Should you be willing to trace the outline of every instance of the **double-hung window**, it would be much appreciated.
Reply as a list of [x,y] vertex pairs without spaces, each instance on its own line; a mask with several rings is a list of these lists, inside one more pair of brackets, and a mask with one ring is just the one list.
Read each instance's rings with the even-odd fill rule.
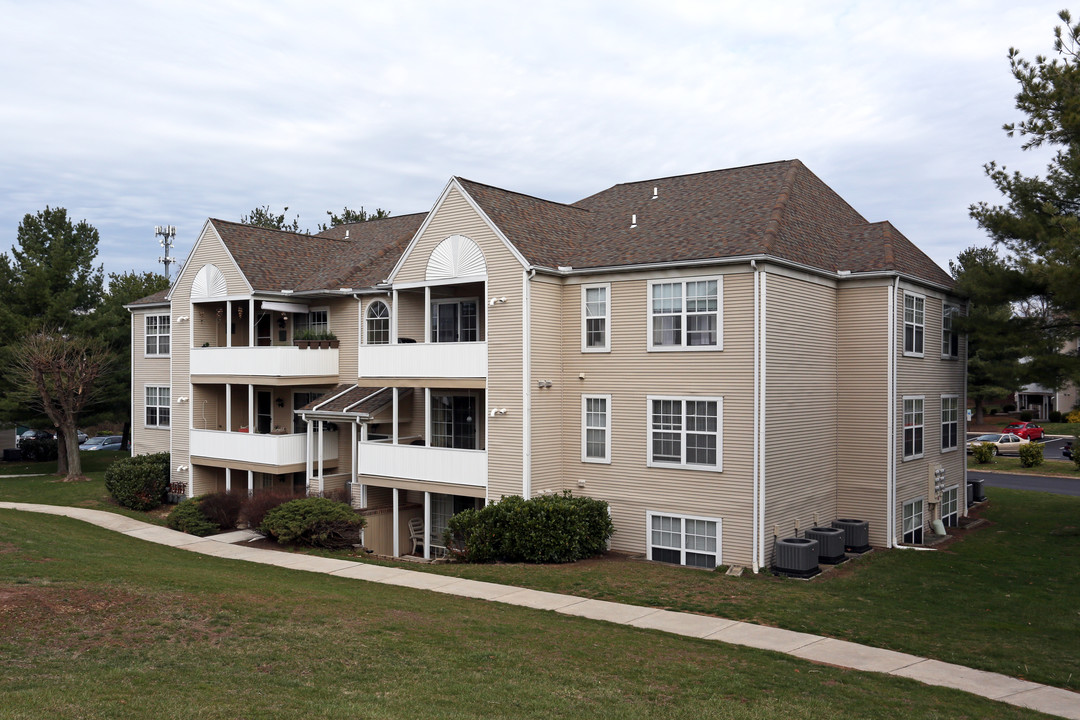
[[708,568],[715,568],[721,562],[721,520],[717,518],[708,518],[647,512],[648,532],[648,556],[651,560],[689,566]]
[[903,404],[904,445],[903,460],[909,460],[923,457],[924,413],[924,397],[903,397]]
[[145,319],[145,356],[170,356],[170,333],[171,321],[169,315],[147,315]]
[[922,499],[918,499],[903,504],[902,516],[903,542],[907,544],[921,544],[923,541],[923,528],[924,524],[923,511],[924,504]]
[[953,318],[960,314],[959,307],[955,305],[943,304],[942,327],[942,344],[941,357],[944,359],[956,359],[959,355],[959,334],[953,327]]
[[956,527],[958,523],[958,502],[959,494],[957,485],[942,491],[940,510],[942,523],[948,527]]
[[582,285],[582,352],[606,352],[610,350],[610,285],[606,284]]
[[923,296],[905,293],[904,298],[904,355],[923,357],[924,351],[925,317],[925,300]]
[[955,450],[958,445],[958,420],[959,416],[958,401],[958,396],[941,396],[941,451]]
[[329,331],[328,318],[328,308],[310,310],[308,313],[299,313],[294,316],[294,334],[307,330],[313,333],[325,334]]
[[649,433],[648,466],[673,467],[719,471],[722,469],[722,398],[674,397],[649,397]]
[[582,462],[611,463],[610,447],[611,441],[611,395],[582,395]]
[[166,386],[145,386],[145,427],[170,428],[171,414],[170,388]]
[[365,324],[365,338],[366,344],[390,344],[390,310],[385,302],[377,300],[370,304],[367,310]]
[[722,277],[705,278],[670,281],[649,281],[649,350],[722,350],[722,310],[721,305]]

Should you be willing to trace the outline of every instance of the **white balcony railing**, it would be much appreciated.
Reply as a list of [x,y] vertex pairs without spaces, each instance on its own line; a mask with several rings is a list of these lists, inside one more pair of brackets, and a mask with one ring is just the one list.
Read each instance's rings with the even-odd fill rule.
[[[281,435],[215,431],[191,429],[190,434],[190,454],[194,456],[239,462],[276,466],[292,465],[306,462],[306,434],[291,434]],[[323,431],[323,462],[338,458],[338,433],[334,431]],[[317,449],[318,437],[317,432],[313,441],[316,462],[318,457]]]
[[487,378],[487,342],[472,342],[467,343],[408,343],[381,345],[361,345],[359,349],[359,375],[365,377]]
[[339,350],[335,348],[317,349],[303,349],[293,346],[276,346],[272,347],[212,347],[191,349],[191,375],[227,375],[271,377],[339,376]]
[[359,444],[359,473],[414,480],[449,483],[479,487],[487,487],[487,452],[482,450],[465,450],[394,444],[383,442],[364,442]]

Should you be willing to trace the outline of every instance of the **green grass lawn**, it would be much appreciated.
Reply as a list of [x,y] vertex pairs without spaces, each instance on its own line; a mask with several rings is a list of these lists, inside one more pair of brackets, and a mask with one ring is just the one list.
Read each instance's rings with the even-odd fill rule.
[[[80,453],[83,473],[90,473],[103,471],[118,458],[131,456],[129,452],[117,450],[114,451],[84,451]],[[0,475],[51,474],[55,473],[57,469],[57,460],[39,462],[0,462]]]
[[971,470],[1004,472],[1020,474],[1062,476],[1080,479],[1080,472],[1072,462],[1064,459],[1060,460],[1055,459],[1060,455],[1044,461],[1043,465],[1027,468],[1022,466],[1019,457],[1015,456],[1002,455],[994,456],[989,463],[981,464],[976,461],[972,455],[967,455],[967,468]]
[[46,718],[451,718],[474,717],[525,718],[1031,718],[1044,716],[955,691],[929,687],[898,678],[811,664],[781,655],[498,604],[207,557],[148,543],[66,518],[0,510],[0,716],[13,720]]

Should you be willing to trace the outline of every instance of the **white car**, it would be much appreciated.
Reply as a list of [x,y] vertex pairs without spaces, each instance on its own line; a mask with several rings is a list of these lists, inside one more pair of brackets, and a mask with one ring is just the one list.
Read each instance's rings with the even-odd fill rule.
[[984,434],[972,439],[967,442],[967,452],[971,453],[974,446],[981,444],[990,444],[994,446],[994,455],[1007,454],[1019,454],[1019,447],[1024,444],[1028,444],[1032,441],[1010,433],[994,433],[992,434]]

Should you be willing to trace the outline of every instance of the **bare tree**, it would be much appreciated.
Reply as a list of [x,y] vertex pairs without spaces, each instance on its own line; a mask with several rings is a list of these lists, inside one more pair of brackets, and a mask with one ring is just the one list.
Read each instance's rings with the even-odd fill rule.
[[58,442],[63,442],[67,458],[67,480],[82,479],[81,462],[78,448],[77,425],[79,415],[92,401],[110,360],[108,350],[96,339],[63,337],[59,332],[44,330],[26,337],[13,348],[14,368],[22,381],[36,392],[35,404],[48,416],[58,430]]

